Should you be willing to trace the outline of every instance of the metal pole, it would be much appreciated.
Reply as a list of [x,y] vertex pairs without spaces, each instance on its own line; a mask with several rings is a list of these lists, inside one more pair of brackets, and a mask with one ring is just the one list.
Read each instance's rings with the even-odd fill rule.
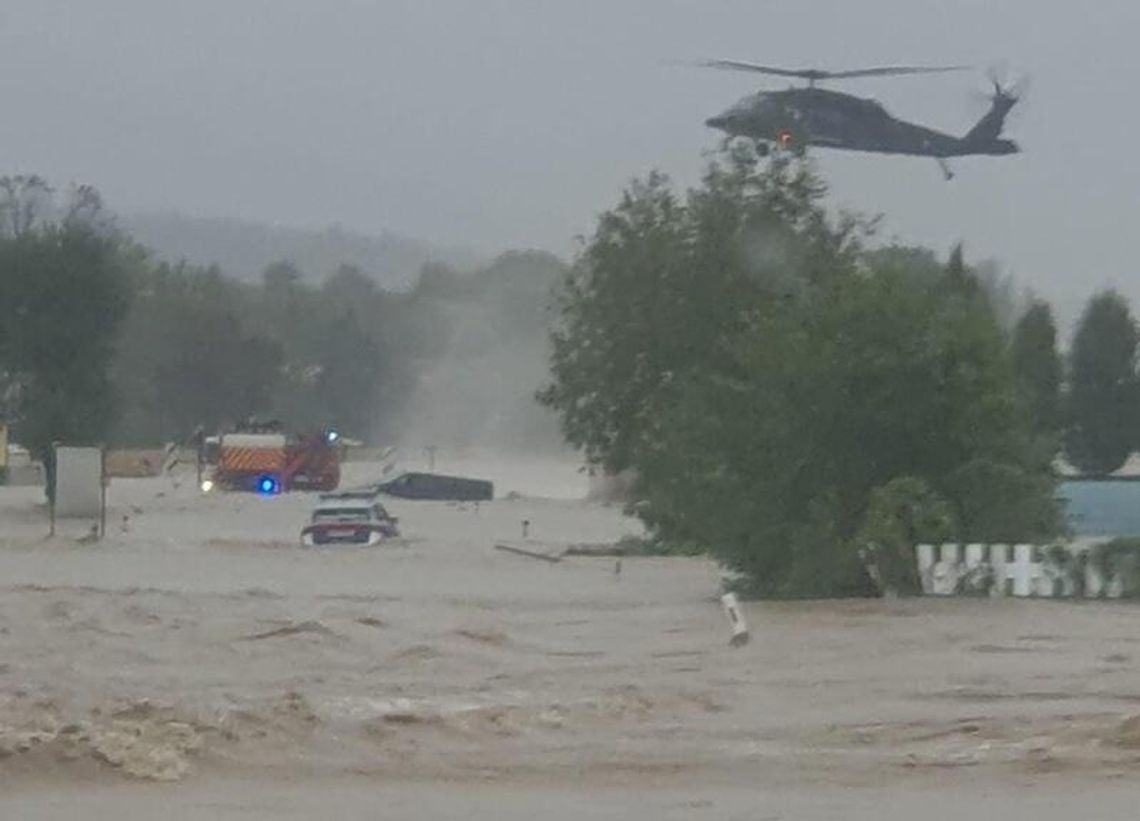
[[204,428],[200,425],[195,429],[194,440],[196,455],[196,487],[201,490],[203,478],[204,436]]
[[107,505],[107,487],[108,481],[106,471],[106,450],[105,446],[101,446],[100,450],[101,458],[101,475],[100,479],[101,487],[101,504],[99,528],[99,536],[101,540],[105,534]]
[[57,443],[52,442],[47,458],[51,462],[50,466],[45,463],[44,467],[45,479],[49,500],[49,537],[55,537],[56,512],[55,507],[56,498],[55,477],[56,453]]

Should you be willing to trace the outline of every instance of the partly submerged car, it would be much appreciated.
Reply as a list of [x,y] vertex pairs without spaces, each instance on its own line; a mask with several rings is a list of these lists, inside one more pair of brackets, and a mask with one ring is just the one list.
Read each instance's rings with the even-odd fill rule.
[[386,539],[399,537],[398,522],[376,499],[374,493],[347,492],[322,494],[318,505],[312,514],[310,523],[304,527],[301,533],[301,543],[306,546],[318,546],[330,544],[377,545]]
[[389,495],[409,499],[447,501],[491,501],[494,497],[493,482],[486,480],[442,475],[430,473],[411,472],[402,474],[394,479],[377,485],[378,490]]

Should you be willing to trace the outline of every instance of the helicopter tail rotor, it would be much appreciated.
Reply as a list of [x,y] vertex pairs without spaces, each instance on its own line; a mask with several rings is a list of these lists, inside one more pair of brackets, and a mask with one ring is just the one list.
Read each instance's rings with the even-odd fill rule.
[[1024,79],[1011,83],[1004,80],[1001,72],[992,67],[986,74],[993,88],[992,93],[985,95],[989,108],[972,129],[964,136],[963,140],[976,146],[989,146],[996,149],[999,143],[1004,150],[999,153],[1011,153],[1017,150],[1015,144],[1008,140],[1001,139],[1006,120],[1014,106],[1022,99],[1027,85]]
[[992,66],[987,70],[986,75],[992,90],[978,95],[985,103],[992,105],[999,100],[1014,103],[1021,101],[1028,93],[1030,84],[1028,75],[1022,75],[1014,79],[1010,78],[1009,69]]

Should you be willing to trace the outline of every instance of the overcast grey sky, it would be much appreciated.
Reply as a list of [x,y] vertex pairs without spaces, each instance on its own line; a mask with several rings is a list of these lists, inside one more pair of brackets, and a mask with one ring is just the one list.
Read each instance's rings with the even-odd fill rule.
[[[1017,279],[1067,306],[1110,283],[1140,302],[1140,265],[1133,233],[1140,207],[1140,160],[1137,156],[1140,2],[1119,0],[1080,3],[1037,0],[797,0],[5,0],[0,6],[0,172],[36,171],[58,183],[91,182],[121,211],[165,209],[308,226],[338,224],[368,232],[388,230],[492,251],[509,246],[544,247],[566,255],[630,177],[658,167],[682,182],[694,181],[715,138],[702,121],[758,85],[779,89],[781,82],[669,65],[676,58],[722,57],[835,68],[898,62],[1006,64],[1033,77],[1030,96],[1008,129],[1025,154],[958,161],[958,178],[947,185],[932,161],[819,152],[837,204],[884,214],[887,234],[944,248],[961,237],[972,257],[996,257]],[[985,109],[974,95],[986,82],[981,73],[851,82],[844,89],[880,98],[893,113],[961,134]]]

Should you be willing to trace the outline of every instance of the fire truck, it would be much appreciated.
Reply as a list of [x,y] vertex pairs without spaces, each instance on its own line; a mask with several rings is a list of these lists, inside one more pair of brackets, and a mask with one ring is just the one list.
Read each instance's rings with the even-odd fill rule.
[[288,437],[277,423],[259,423],[249,422],[237,427],[235,431],[204,440],[204,460],[212,465],[212,469],[202,483],[202,490],[207,491],[214,489],[255,492],[265,495],[272,495],[293,490],[317,490],[326,492],[336,489],[340,480],[340,443],[336,432],[331,430]]

